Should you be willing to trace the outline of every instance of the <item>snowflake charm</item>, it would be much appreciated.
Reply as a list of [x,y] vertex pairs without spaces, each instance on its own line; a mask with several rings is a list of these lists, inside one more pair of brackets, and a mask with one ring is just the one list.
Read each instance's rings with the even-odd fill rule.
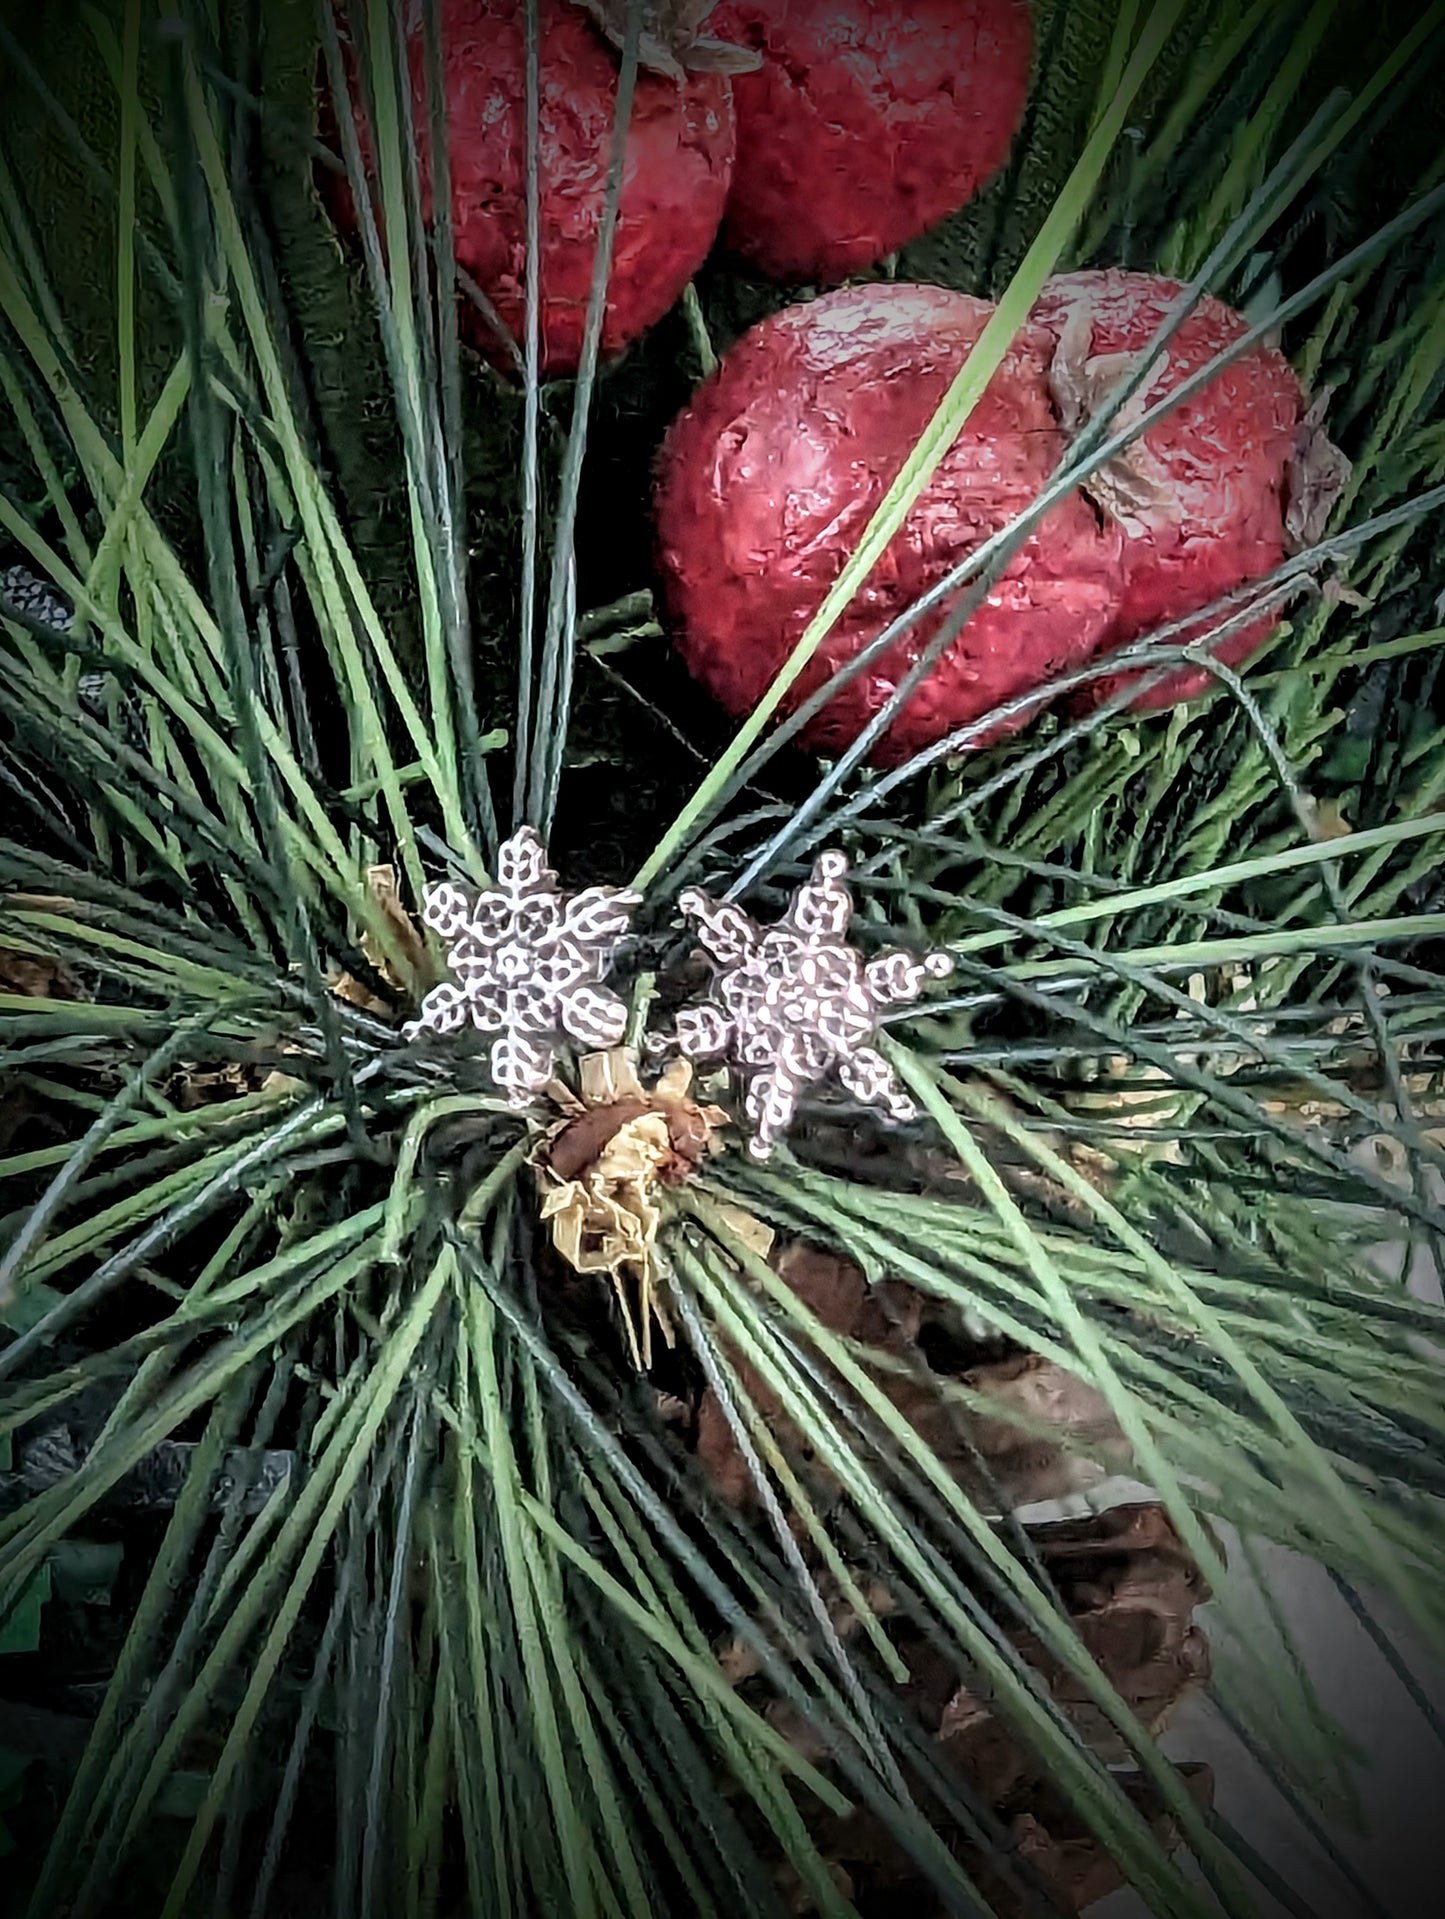
[[941,952],[920,960],[894,949],[866,962],[846,940],[854,903],[844,882],[848,863],[840,852],[824,852],[815,863],[811,879],[797,890],[787,914],[774,927],[760,928],[739,909],[694,889],[680,896],[682,912],[697,923],[699,941],[717,965],[712,1002],[679,1013],[677,1039],[684,1054],[693,1059],[726,1058],[746,1081],[745,1110],[755,1129],[748,1151],[763,1160],[790,1126],[804,1090],[831,1074],[861,1103],[879,1107],[894,1121],[912,1118],[916,1108],[898,1086],[889,1065],[870,1044],[883,1007],[913,1002],[927,978],[951,973],[953,961]]
[[640,895],[614,887],[594,887],[563,897],[535,830],[525,826],[499,849],[497,889],[481,893],[473,904],[461,889],[448,881],[427,890],[422,917],[449,944],[448,965],[461,984],[446,980],[427,993],[417,1018],[403,1030],[409,1039],[425,1031],[454,1034],[470,1022],[480,1031],[498,1034],[490,1049],[490,1075],[514,1107],[525,1106],[553,1078],[557,1044],[565,1034],[584,1043],[590,1051],[616,1046],[623,1038],[628,1011],[621,998],[601,984]]

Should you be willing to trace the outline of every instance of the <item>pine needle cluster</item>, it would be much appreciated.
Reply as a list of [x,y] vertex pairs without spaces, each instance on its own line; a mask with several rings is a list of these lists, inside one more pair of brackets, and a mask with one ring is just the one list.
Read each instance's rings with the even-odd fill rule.
[[[605,248],[576,382],[499,379],[459,348],[451,233],[423,224],[396,0],[350,8],[376,150],[380,204],[343,260],[312,191],[314,165],[342,166],[369,207],[359,151],[317,155],[313,85],[344,83],[334,11],[121,0],[74,14],[63,61],[8,7],[0,47],[16,112],[0,132],[0,1038],[0,1672],[37,1672],[103,1585],[105,1654],[66,1764],[0,1737],[0,1810],[29,1794],[0,1902],[40,1915],[275,1913],[323,1895],[338,1914],[867,1914],[876,1882],[963,1914],[1072,1911],[1060,1835],[1112,1862],[1161,1916],[1253,1911],[1252,1860],[1160,1746],[1161,1720],[1091,1640],[1029,1494],[1134,1481],[1224,1644],[1210,1688],[1323,1830],[1350,1803],[1350,1777],[1282,1620],[1230,1636],[1251,1539],[1290,1545],[1443,1643],[1441,1307],[1408,1280],[1442,1245],[1445,767],[1438,524],[1445,497],[1445,174],[1435,107],[1445,6],[1043,3],[1031,117],[1004,178],[896,268],[992,296],[997,315],[770,696],[731,737],[669,671],[646,564],[645,473],[659,433],[710,355],[779,296],[712,262],[685,305],[618,369],[598,364]],[[1215,629],[1279,608],[1270,648],[1199,703],[1147,718],[1115,700],[981,751],[931,750],[887,775],[804,759],[776,717],[788,687],[907,513],[1051,272],[1091,262],[1151,266],[1233,301],[1331,403],[1353,476],[1319,542],[1214,611]],[[637,1034],[681,986],[677,895],[697,885],[773,916],[825,846],[850,855],[860,942],[948,949],[949,986],[891,1020],[881,1046],[920,1115],[896,1133],[826,1101],[765,1166],[734,1135],[660,1202],[655,1281],[672,1343],[637,1370],[609,1287],[558,1260],[532,1165],[552,1112],[518,1115],[474,1056],[402,1036],[443,955],[417,929],[428,883],[484,884],[520,822],[547,834],[568,885],[630,880],[644,897],[622,967]],[[927,1656],[1018,1756],[1011,1801],[981,1766],[947,1763],[915,1683]],[[1117,425],[1127,383],[1025,518],[958,569],[959,620],[1048,505],[1140,430]],[[1050,1421],[999,1384],[1023,1363],[1087,1395],[1088,1418]],[[1041,1862],[1020,1841],[1021,1779],[1056,1845]],[[1182,657],[1168,631],[1133,649],[1156,676]],[[1045,1448],[1050,1487],[1007,1464],[1020,1442]],[[821,1291],[789,1278],[798,1251],[832,1263]]]

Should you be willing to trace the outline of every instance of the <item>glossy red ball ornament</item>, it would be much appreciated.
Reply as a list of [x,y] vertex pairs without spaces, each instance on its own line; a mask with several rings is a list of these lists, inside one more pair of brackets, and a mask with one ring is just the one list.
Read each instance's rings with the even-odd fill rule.
[[1032,36],[1027,0],[723,0],[711,17],[711,30],[760,52],[761,68],[734,80],[740,142],[724,227],[728,245],[769,278],[836,284],[911,241],[969,200],[1003,165],[1022,116],[1030,79]]

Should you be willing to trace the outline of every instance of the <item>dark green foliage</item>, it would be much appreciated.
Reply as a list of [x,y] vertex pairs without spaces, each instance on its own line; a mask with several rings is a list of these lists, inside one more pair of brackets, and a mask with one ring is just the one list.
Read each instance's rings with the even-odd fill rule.
[[[658,442],[700,371],[699,340],[678,312],[595,384],[536,393],[538,619],[530,657],[520,646],[527,396],[463,357],[461,460],[447,301],[428,267],[402,296],[336,240],[316,198],[310,142],[324,16],[307,7],[184,7],[184,35],[156,33],[150,9],[6,14],[71,120],[60,125],[8,48],[0,208],[3,558],[50,575],[79,617],[68,633],[16,605],[0,646],[0,1022],[0,1587],[0,1640],[48,1709],[67,1632],[96,1656],[72,1748],[29,1770],[0,1750],[0,1806],[22,1844],[2,1895],[36,1918],[334,1909],[339,1914],[782,1913],[798,1885],[833,1919],[873,1909],[829,1876],[828,1817],[861,1805],[946,1910],[1054,1909],[985,1792],[945,1771],[900,1698],[899,1644],[924,1644],[981,1697],[1161,1916],[1207,1909],[1019,1643],[1041,1642],[1175,1820],[1228,1912],[1252,1911],[1229,1832],[1210,1823],[1077,1634],[1017,1514],[945,1465],[885,1388],[900,1384],[962,1418],[977,1357],[1031,1349],[1095,1387],[1230,1622],[1238,1594],[1209,1522],[1282,1541],[1389,1595],[1440,1646],[1440,1309],[1380,1270],[1379,1244],[1440,1245],[1444,788],[1436,534],[1445,457],[1438,209],[1408,225],[1435,161],[1440,23],[1391,6],[1109,8],[1039,4],[1040,69],[1029,121],[1005,178],[897,265],[1026,306],[1057,258],[1128,259],[1191,273],[1231,235],[1223,282],[1264,326],[1317,274],[1337,276],[1279,323],[1356,464],[1353,486],[1271,652],[1194,709],[1041,720],[1008,746],[877,782],[729,736],[669,659],[650,599],[649,473]],[[467,1049],[404,1043],[397,1029],[440,964],[387,902],[414,914],[426,878],[485,875],[519,789],[543,829],[561,767],[553,851],[569,877],[649,881],[619,981],[662,1028],[687,987],[671,907],[685,877],[777,907],[822,842],[853,857],[860,942],[947,943],[957,976],[881,1040],[922,1115],[896,1134],[824,1102],[769,1167],[728,1147],[663,1203],[656,1281],[677,1342],[635,1374],[610,1289],[552,1253],[529,1164],[550,1114],[508,1111]],[[1240,1644],[1221,1701],[1327,1823],[1344,1797],[1344,1760],[1280,1634]],[[881,1355],[811,1309],[739,1231],[739,1213],[916,1289],[928,1330]],[[739,1511],[664,1413],[711,1393],[757,1504]],[[699,279],[699,311],[716,347],[799,290],[750,285],[719,256]],[[1160,45],[1096,179],[1079,149],[1148,34]],[[585,452],[571,548],[560,508],[569,436]],[[154,421],[156,459],[128,524],[122,498]],[[395,244],[419,240],[419,213],[401,168]],[[575,560],[580,620],[543,627]],[[135,242],[134,326],[113,268]],[[862,1599],[875,1577],[898,1606],[887,1628]],[[122,122],[146,132],[132,194]],[[368,81],[384,84],[393,54],[373,33]],[[731,1639],[752,1675],[735,1686],[718,1659]]]

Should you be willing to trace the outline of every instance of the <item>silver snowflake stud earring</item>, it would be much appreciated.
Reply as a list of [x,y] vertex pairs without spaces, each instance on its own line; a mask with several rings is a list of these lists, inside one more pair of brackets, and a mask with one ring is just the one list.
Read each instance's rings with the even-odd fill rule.
[[846,941],[853,911],[845,856],[832,850],[818,856],[810,880],[797,890],[786,915],[774,925],[763,929],[739,909],[693,888],[680,896],[681,911],[696,923],[699,941],[716,965],[710,1000],[679,1013],[677,1041],[690,1059],[726,1059],[745,1084],[745,1112],[755,1127],[748,1151],[765,1160],[792,1122],[806,1088],[832,1075],[854,1097],[898,1122],[913,1117],[916,1110],[871,1042],[884,1007],[915,1001],[927,978],[950,974],[953,960],[942,952],[921,959],[894,949],[867,961]]
[[535,830],[525,826],[499,848],[497,886],[472,900],[450,881],[428,889],[421,917],[449,944],[448,965],[455,977],[432,988],[403,1034],[410,1039],[424,1032],[455,1033],[468,1024],[497,1035],[490,1049],[490,1075],[514,1107],[526,1106],[553,1077],[558,1043],[567,1035],[594,1051],[615,1046],[623,1039],[627,1016],[626,1004],[602,983],[641,896],[624,888],[592,887],[571,896],[561,894]]

